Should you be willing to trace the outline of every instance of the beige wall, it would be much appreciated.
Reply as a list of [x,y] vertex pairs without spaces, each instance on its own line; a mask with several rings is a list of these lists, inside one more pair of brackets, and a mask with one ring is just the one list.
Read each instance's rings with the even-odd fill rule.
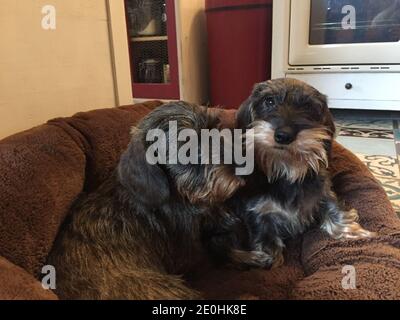
[[179,27],[177,28],[178,42],[180,42],[180,79],[181,99],[195,103],[204,104],[208,104],[208,72],[207,49],[206,15],[205,12],[205,0],[177,0],[177,23]]
[[[115,106],[118,101],[116,98],[118,85],[114,82],[115,72],[113,68],[107,13],[107,0],[0,0],[0,27],[1,37],[0,60],[0,138],[42,123],[51,118],[61,116],[69,116],[76,112],[95,108]],[[41,10],[43,5],[54,5],[57,11],[57,29],[53,31],[44,31],[41,26],[42,15]]]

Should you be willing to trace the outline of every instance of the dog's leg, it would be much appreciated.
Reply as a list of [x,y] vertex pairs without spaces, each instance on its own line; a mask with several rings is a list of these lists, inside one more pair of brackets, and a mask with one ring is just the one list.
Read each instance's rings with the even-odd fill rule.
[[240,267],[246,266],[258,268],[263,268],[272,265],[274,260],[272,256],[261,250],[253,250],[242,244],[242,239],[238,240],[237,234],[233,233],[226,233],[224,234],[214,235],[207,242],[206,246],[214,261],[218,264],[233,264],[234,267]]
[[273,255],[272,255],[260,250],[256,251],[248,251],[235,249],[231,251],[231,255],[230,257],[232,261],[236,264],[240,266],[245,266],[257,268],[269,268],[275,265],[276,260]]
[[262,250],[261,246],[250,245],[249,233],[244,221],[230,214],[225,214],[222,219],[208,226],[208,230],[204,231],[204,242],[208,252],[211,256],[214,262],[218,264],[230,264],[237,268],[249,267],[262,268],[271,266],[274,261],[274,257]]
[[284,263],[283,250],[285,246],[279,233],[281,220],[276,218],[280,214],[278,213],[271,212],[267,214],[253,212],[247,215],[246,222],[248,229],[249,227],[250,240],[249,238],[250,246],[250,250],[246,251],[236,250],[233,251],[233,259],[238,262],[244,264],[254,267],[265,268],[273,268],[281,266]]
[[326,232],[332,237],[336,239],[356,239],[373,237],[377,234],[364,229],[358,222],[358,215],[357,210],[353,209],[349,211],[344,211],[339,208],[337,201],[335,197],[329,197],[324,200],[321,207],[322,221],[321,228]]
[[[280,245],[273,241],[267,241],[263,240],[256,244],[254,249],[249,251],[239,250],[232,250],[231,258],[234,262],[239,264],[257,268],[276,268],[284,264],[284,260],[283,251],[284,247],[283,243]],[[281,243],[279,238],[279,243]]]

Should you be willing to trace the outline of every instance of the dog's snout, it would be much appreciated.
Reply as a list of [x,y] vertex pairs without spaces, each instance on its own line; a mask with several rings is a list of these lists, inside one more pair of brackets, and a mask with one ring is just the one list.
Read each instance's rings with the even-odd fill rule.
[[287,145],[291,143],[295,140],[295,134],[293,130],[289,127],[284,127],[276,130],[275,133],[274,138],[277,143]]

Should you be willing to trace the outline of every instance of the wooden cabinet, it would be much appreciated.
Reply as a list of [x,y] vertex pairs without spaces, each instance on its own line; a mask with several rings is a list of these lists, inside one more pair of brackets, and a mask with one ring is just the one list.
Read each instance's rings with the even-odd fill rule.
[[208,103],[207,84],[207,47],[206,28],[204,6],[204,0],[125,0],[125,18],[126,16],[133,98],[138,99],[184,100],[196,103]]

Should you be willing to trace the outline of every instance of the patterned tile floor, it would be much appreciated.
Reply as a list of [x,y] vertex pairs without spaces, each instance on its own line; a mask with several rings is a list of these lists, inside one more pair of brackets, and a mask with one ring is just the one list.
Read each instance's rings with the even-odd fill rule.
[[400,217],[400,121],[400,112],[385,112],[365,111],[343,110],[332,110],[338,130],[337,141],[356,154],[369,168],[385,189],[397,213]]

